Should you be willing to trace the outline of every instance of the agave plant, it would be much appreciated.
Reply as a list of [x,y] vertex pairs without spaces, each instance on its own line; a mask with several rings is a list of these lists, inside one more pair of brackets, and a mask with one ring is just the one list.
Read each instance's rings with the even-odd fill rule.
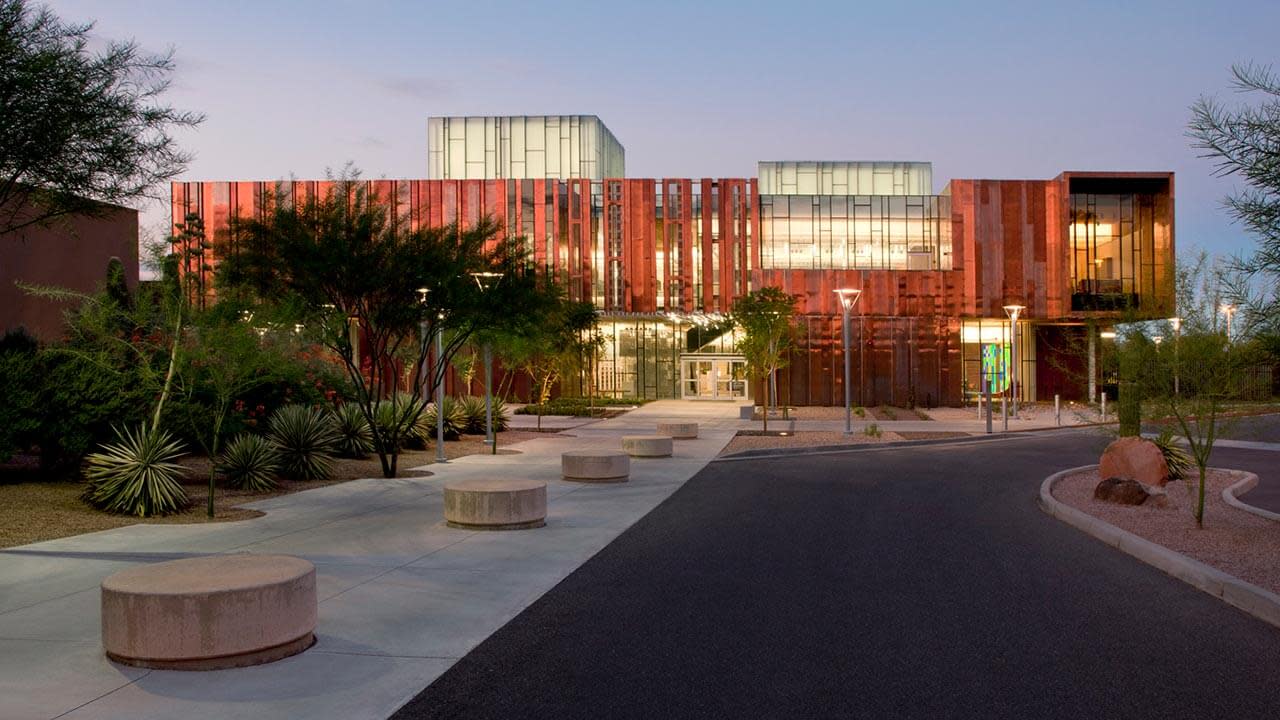
[[280,453],[269,439],[249,433],[238,436],[231,442],[221,456],[217,464],[218,470],[228,482],[231,487],[256,492],[269,492],[277,487],[277,474],[280,469]]
[[1192,461],[1185,451],[1176,443],[1172,429],[1167,427],[1161,430],[1161,434],[1152,440],[1160,450],[1166,462],[1170,480],[1183,480],[1192,466]]
[[408,442],[417,437],[417,424],[421,422],[423,413],[419,412],[419,404],[414,402],[411,396],[403,393],[398,393],[391,398],[379,401],[374,408],[374,418],[382,441],[390,446],[386,450],[399,450]]
[[368,422],[359,406],[352,403],[346,403],[331,411],[330,416],[335,429],[339,437],[337,448],[337,454],[343,457],[354,458],[365,458],[372,449],[372,435]]
[[484,398],[475,396],[463,396],[458,400],[464,420],[464,427],[462,431],[468,434],[485,434],[486,415]]
[[84,500],[95,507],[110,512],[146,517],[171,513],[184,509],[189,503],[186,493],[179,481],[184,469],[175,461],[184,454],[181,443],[166,431],[154,428],[144,421],[134,432],[124,428],[116,428],[116,442],[102,446],[102,451],[88,455],[86,474],[88,484],[83,495]]
[[328,478],[332,470],[332,456],[339,442],[340,438],[327,414],[323,411],[302,405],[285,405],[276,410],[269,422],[269,437],[279,454],[281,471],[284,476],[300,480],[315,480]]
[[[451,397],[445,396],[442,402],[444,422],[444,435],[447,440],[456,440],[465,429],[467,424],[467,419],[461,404]],[[418,432],[426,439],[435,437],[437,421],[436,414],[436,405],[433,403],[428,405],[420,417]]]

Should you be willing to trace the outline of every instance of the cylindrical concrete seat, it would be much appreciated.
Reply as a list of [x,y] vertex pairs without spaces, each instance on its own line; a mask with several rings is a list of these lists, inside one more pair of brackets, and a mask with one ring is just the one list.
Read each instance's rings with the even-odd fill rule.
[[562,453],[562,477],[566,480],[584,482],[625,482],[629,477],[630,457],[626,452],[610,451],[572,451]]
[[649,436],[623,436],[622,441],[623,450],[632,457],[670,457],[673,452],[673,441],[671,437],[663,435],[653,435]]
[[546,482],[518,479],[494,479],[480,478],[447,484],[444,488],[444,513],[448,526],[479,530],[502,530],[535,528],[545,526],[546,508]]
[[657,423],[657,433],[677,439],[694,439],[698,437],[699,425],[695,422],[668,422],[668,423]]
[[314,643],[317,609],[315,568],[311,562],[291,556],[235,554],[174,560],[120,571],[106,578],[101,585],[102,642],[109,659],[142,667],[184,670],[204,670],[240,667],[274,661],[303,651]]

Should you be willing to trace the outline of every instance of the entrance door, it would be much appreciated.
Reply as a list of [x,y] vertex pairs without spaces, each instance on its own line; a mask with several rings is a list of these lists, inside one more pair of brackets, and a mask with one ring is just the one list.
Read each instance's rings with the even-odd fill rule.
[[747,395],[746,364],[742,356],[686,355],[681,358],[682,380],[682,398],[687,399],[728,400],[745,399]]

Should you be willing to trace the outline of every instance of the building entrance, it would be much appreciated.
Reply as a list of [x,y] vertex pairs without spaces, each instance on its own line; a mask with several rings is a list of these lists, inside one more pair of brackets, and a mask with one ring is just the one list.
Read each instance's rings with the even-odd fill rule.
[[748,397],[748,386],[746,364],[743,356],[710,354],[686,354],[681,356],[681,377],[682,399],[728,400],[740,400]]

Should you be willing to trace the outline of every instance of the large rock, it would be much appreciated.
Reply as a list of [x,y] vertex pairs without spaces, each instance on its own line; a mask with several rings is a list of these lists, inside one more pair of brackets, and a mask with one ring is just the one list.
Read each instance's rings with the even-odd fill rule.
[[1094,494],[1095,499],[1125,505],[1141,505],[1148,500],[1149,494],[1143,485],[1134,480],[1110,477],[1101,481],[1095,489]]
[[1148,487],[1163,487],[1169,480],[1168,466],[1159,447],[1150,441],[1139,437],[1124,437],[1110,443],[1100,458],[1099,474],[1104,478],[1119,478],[1137,481]]

